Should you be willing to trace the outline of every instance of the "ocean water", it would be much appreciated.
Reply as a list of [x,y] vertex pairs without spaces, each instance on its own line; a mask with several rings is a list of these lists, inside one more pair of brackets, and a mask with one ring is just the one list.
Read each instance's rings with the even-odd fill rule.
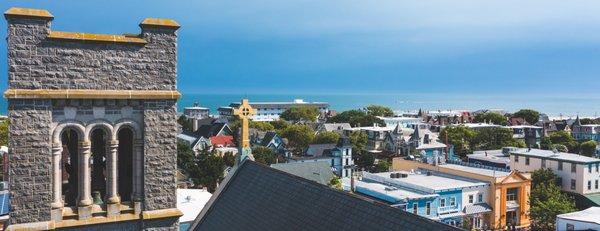
[[[425,110],[437,110],[460,109],[472,110],[485,109],[503,109],[509,112],[525,108],[534,109],[552,116],[572,117],[576,115],[600,117],[600,95],[567,95],[549,94],[545,95],[523,94],[490,95],[480,94],[188,94],[184,93],[178,104],[179,111],[182,111],[183,107],[192,105],[197,101],[201,106],[211,108],[211,113],[216,114],[216,109],[221,106],[226,106],[232,102],[237,102],[246,97],[251,101],[291,101],[295,99],[301,99],[308,101],[328,102],[331,109],[339,111],[361,108],[371,104],[385,105],[399,111],[424,109]],[[7,110],[7,101],[3,98],[0,102],[0,113],[5,115]]]

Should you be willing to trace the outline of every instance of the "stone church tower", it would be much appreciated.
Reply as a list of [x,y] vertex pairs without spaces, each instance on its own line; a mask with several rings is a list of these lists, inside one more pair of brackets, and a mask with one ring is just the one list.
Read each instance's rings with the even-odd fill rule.
[[180,95],[176,85],[177,67],[177,22],[167,19],[146,18],[140,24],[141,34],[114,35],[56,31],[51,28],[53,17],[47,10],[12,8],[4,13],[8,26],[8,89],[3,95],[8,99],[10,124],[9,131],[9,171],[8,178],[11,195],[11,207],[9,229],[89,229],[106,230],[177,229],[180,211],[176,209],[176,144],[177,126],[176,102]]

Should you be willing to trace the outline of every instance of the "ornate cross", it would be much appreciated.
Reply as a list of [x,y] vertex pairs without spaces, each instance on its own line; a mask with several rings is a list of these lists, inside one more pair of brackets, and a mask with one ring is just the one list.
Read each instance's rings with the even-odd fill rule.
[[241,135],[241,148],[249,148],[250,146],[249,131],[249,120],[256,112],[256,110],[251,107],[247,99],[243,99],[241,104],[238,109],[234,109],[234,115],[236,115],[242,120]]

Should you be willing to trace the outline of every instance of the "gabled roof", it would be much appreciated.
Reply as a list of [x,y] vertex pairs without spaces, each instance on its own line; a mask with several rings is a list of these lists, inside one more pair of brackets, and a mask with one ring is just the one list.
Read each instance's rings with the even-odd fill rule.
[[218,146],[225,147],[231,147],[235,146],[233,136],[214,136],[209,138],[212,145],[218,147]]
[[378,202],[364,200],[355,195],[334,189],[303,178],[250,161],[245,161],[235,172],[227,177],[193,223],[191,230],[342,230],[411,230],[415,231],[424,230],[461,230]]
[[266,132],[264,136],[261,141],[261,146],[268,146],[271,141],[277,136],[277,133],[272,131],[268,131],[270,132]]

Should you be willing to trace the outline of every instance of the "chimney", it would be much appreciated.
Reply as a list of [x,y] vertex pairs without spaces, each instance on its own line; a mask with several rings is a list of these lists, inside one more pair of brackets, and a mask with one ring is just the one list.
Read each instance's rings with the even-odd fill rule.
[[196,132],[199,128],[199,119],[197,118],[193,118],[191,119],[192,121],[192,132]]

